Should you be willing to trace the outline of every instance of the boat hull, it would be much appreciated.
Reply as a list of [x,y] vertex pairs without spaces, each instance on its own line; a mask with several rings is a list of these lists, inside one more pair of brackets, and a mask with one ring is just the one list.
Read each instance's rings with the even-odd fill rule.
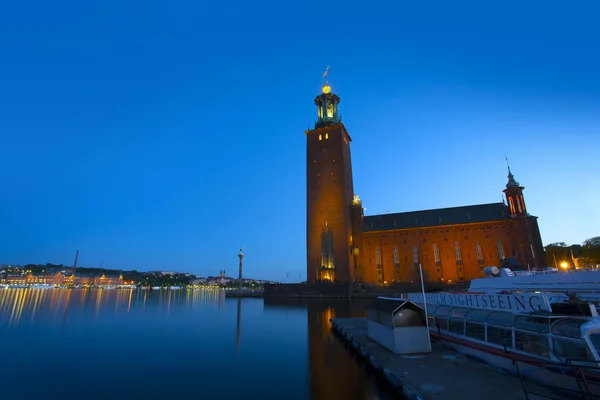
[[[430,336],[440,341],[445,345],[460,353],[479,360],[490,366],[510,372],[516,375],[520,373],[523,377],[530,381],[543,385],[573,393],[581,393],[581,385],[573,375],[572,370],[559,368],[549,368],[544,365],[544,361],[550,364],[550,360],[539,359],[477,343],[432,331]],[[586,379],[588,382],[587,389],[592,396],[600,396],[600,382],[596,374],[590,375],[586,374]]]

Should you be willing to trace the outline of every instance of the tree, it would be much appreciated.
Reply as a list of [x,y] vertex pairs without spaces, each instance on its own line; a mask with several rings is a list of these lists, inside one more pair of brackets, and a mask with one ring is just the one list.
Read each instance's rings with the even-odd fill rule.
[[570,248],[563,242],[556,242],[548,245],[544,247],[546,259],[546,265],[553,267],[558,267],[561,263],[571,259]]
[[596,236],[598,237],[593,237],[586,240],[582,243],[581,252],[581,256],[579,260],[580,265],[585,266],[594,266],[600,264],[600,236]]

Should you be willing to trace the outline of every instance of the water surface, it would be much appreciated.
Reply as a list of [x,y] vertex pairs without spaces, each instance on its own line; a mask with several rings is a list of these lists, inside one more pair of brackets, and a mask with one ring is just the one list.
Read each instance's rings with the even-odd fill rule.
[[242,299],[225,299],[223,292],[207,290],[169,291],[69,289],[0,289],[0,379],[2,383],[2,399],[77,399],[166,398],[237,399],[245,398],[292,399],[386,399],[390,397],[377,392],[373,384],[338,341],[331,336],[329,318],[366,315],[361,302]]

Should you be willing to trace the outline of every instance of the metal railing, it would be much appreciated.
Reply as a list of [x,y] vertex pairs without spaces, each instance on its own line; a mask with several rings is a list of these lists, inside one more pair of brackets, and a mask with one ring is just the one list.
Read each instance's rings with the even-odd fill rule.
[[[596,361],[582,360],[569,360],[565,363],[538,361],[525,361],[513,360],[513,364],[516,369],[519,380],[520,379],[526,400],[532,400],[542,398],[555,400],[570,399],[600,400],[600,368]],[[552,379],[553,383],[545,383],[540,380],[531,377],[535,373],[530,373],[535,369],[547,370],[557,374],[556,379]]]

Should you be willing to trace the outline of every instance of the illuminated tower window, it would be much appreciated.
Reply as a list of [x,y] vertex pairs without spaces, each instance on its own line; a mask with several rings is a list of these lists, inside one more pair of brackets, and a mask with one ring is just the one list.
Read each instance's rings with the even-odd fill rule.
[[328,133],[325,133],[325,139],[328,139]]
[[461,265],[462,263],[462,257],[461,250],[459,242],[456,241],[454,244],[455,253],[455,257],[457,265]]
[[526,213],[526,209],[523,197],[524,196],[520,195],[521,203],[523,210],[524,213]]
[[323,140],[322,139],[322,135],[320,133],[319,135],[319,141]]
[[519,210],[519,214],[520,213],[524,212],[522,210],[520,197],[517,195],[516,197],[518,209]]
[[511,214],[516,214],[515,206],[512,197],[509,197],[509,205]]
[[502,260],[505,258],[505,257],[503,245],[501,240],[498,240],[497,245],[498,255],[501,261]]

